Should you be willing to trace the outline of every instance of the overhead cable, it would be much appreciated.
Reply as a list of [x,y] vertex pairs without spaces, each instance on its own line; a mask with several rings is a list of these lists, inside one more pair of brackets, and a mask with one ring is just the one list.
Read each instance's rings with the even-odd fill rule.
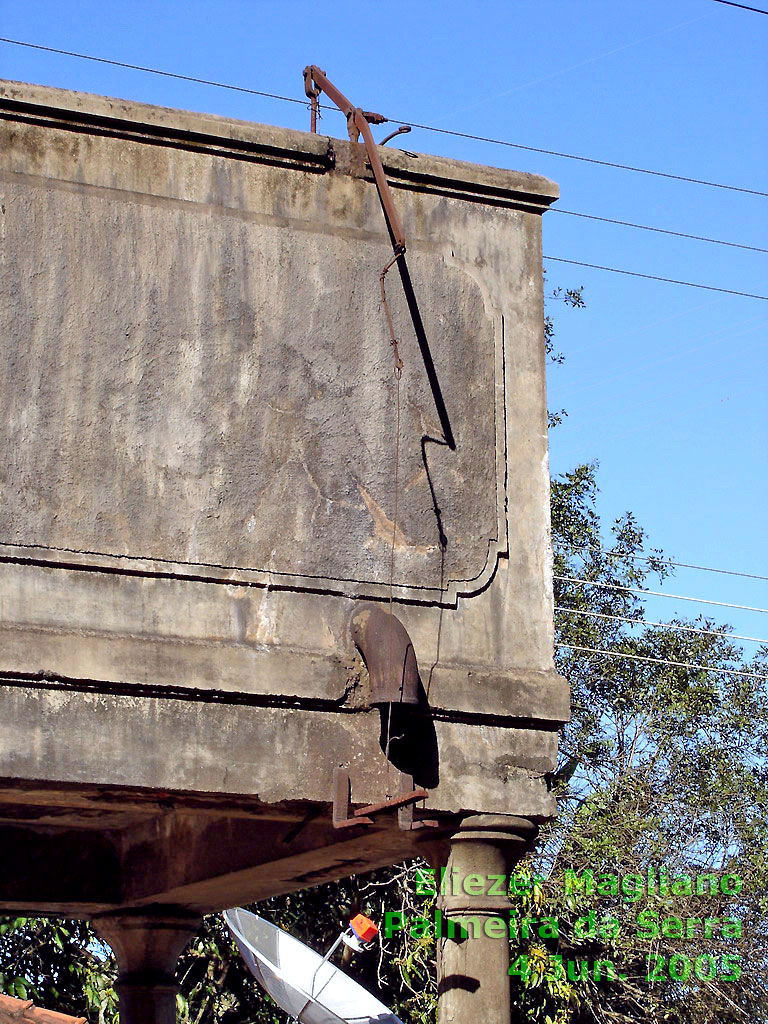
[[698,570],[739,577],[759,580],[768,582],[768,576],[718,568],[689,563],[685,563],[651,555],[644,555],[610,551],[593,545],[567,545],[574,550],[588,550],[601,553],[609,557],[620,558],[629,558],[634,560],[649,561],[661,564]]
[[567,576],[553,575],[555,580],[625,592],[700,603],[717,606],[750,611],[768,614],[768,609],[687,596],[654,591],[642,588],[636,588]]
[[[267,98],[306,105],[304,100],[264,91],[138,65],[4,37],[0,37],[1,42],[143,72]],[[615,163],[542,149],[535,147],[438,128],[413,122],[406,122],[419,129],[466,138],[603,165],[763,196],[768,196],[768,193]],[[768,300],[768,296],[680,280],[546,255],[544,259],[630,276],[743,297]],[[556,210],[566,214],[610,223],[755,251],[766,252],[761,248],[677,232],[666,229],[579,213],[574,211]],[[337,109],[321,105],[325,109]]]
[[768,15],[768,10],[760,9],[735,2],[732,0],[714,0],[714,1],[725,5],[734,7],[760,14]]
[[750,293],[692,282],[632,271],[557,257],[544,255],[542,259],[606,271],[619,274],[706,290],[744,297],[748,297],[768,301],[768,295]]
[[660,659],[621,652],[610,651],[581,646],[559,643],[555,645],[570,650],[616,658],[633,660],[647,663],[691,669],[692,670],[712,672],[762,679],[768,679],[768,674],[701,664]]
[[640,618],[632,618],[593,611],[556,606],[554,610],[561,613],[595,617],[606,620],[625,622],[634,625],[652,626],[699,634],[709,635],[728,639],[753,642],[768,645],[768,640],[734,634],[726,632],[674,623],[657,622]]
[[249,88],[167,71],[115,60],[8,38],[0,36],[0,42],[58,54],[128,69],[141,71],[146,73],[215,87],[287,102],[297,103],[306,106],[306,100],[281,95]]
[[422,130],[538,153],[612,168],[661,177],[669,179],[764,197],[768,197],[767,192],[696,178],[594,158],[515,143],[504,140],[446,129],[404,120],[403,123]]
[[768,249],[719,239],[676,231],[654,226],[646,225],[563,209],[559,206],[550,208],[549,212],[563,214],[590,220],[663,234],[686,239],[700,241],[762,253],[768,253]]
[[[768,192],[737,186],[651,169],[526,145],[484,136],[477,135],[396,118],[389,118],[390,121],[397,121],[425,131],[553,156],[618,169],[758,196],[768,197]],[[158,75],[279,100],[306,105],[305,100],[210,80],[80,53],[0,36],[0,42],[78,58]],[[337,110],[333,106],[321,104],[322,109]]]

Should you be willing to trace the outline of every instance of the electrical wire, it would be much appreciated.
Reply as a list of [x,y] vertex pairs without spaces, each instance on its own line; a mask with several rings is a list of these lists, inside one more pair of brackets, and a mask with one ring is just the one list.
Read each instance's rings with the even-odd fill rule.
[[[396,118],[387,118],[388,121],[396,122],[430,132],[563,158],[622,170],[651,175],[684,182],[764,197],[768,197],[768,192],[651,169],[521,144],[495,138],[477,135]],[[163,76],[279,100],[306,105],[306,100],[281,95],[186,75],[80,53],[0,36],[0,42],[92,61]],[[320,104],[321,109],[338,111],[335,106]]]
[[634,625],[643,625],[726,638],[730,640],[737,640],[753,642],[768,645],[768,640],[740,635],[698,627],[688,626],[682,624],[657,622],[641,618],[637,619],[593,611],[555,606],[554,610],[561,613],[595,617],[607,620],[625,622]]
[[[661,171],[594,158],[515,143],[509,141],[436,127],[409,121],[404,121],[400,123],[408,124],[413,128],[493,144],[596,165],[661,177],[674,180],[764,197],[768,197],[767,192]],[[389,120],[397,121],[399,119],[393,118]]]
[[557,643],[558,647],[581,652],[623,659],[634,660],[647,663],[684,668],[700,671],[714,672],[760,679],[768,679],[768,673],[757,673],[745,670],[731,669],[703,664],[666,660],[619,652],[609,651],[587,647],[562,643]]
[[693,602],[735,609],[745,610],[768,614],[768,609],[718,601],[714,600],[687,596],[654,591],[642,588],[636,588],[566,576],[554,575],[553,579],[563,582],[567,582],[625,592]]
[[[304,100],[273,93],[139,65],[13,39],[0,36],[0,42],[157,75],[272,99],[306,105]],[[419,129],[501,145],[643,173],[768,197],[768,193],[658,171],[548,150],[411,122],[403,122]],[[544,259],[608,272],[742,297],[768,300],[768,296],[680,280],[551,256],[544,256]],[[731,242],[677,232],[653,226],[642,225],[560,209],[555,212],[609,223],[761,252],[766,250]],[[337,109],[326,105],[319,105],[325,109]]]
[[761,253],[768,253],[768,249],[754,246],[680,232],[659,227],[647,225],[573,211],[564,209],[558,206],[550,208],[548,212],[568,215],[580,218],[668,235],[681,238],[700,241]]
[[620,558],[630,558],[634,560],[651,561],[661,564],[698,570],[764,581],[768,582],[768,576],[699,565],[690,563],[683,563],[669,559],[660,558],[650,555],[640,555],[618,552],[612,552],[596,546],[586,545],[570,545],[575,550],[587,550],[601,553],[609,557]]
[[737,3],[732,0],[713,0],[716,2],[730,6],[765,15],[768,15],[768,11]]
[[67,56],[156,75],[215,87],[219,88],[303,105],[307,107],[307,101],[300,99],[220,82],[115,60],[8,38],[0,36],[0,42],[9,44]]
[[611,272],[623,275],[706,290],[716,292],[768,301],[768,295],[750,293],[697,283],[637,272],[601,265],[597,265],[580,261],[544,255],[543,260],[552,261]]

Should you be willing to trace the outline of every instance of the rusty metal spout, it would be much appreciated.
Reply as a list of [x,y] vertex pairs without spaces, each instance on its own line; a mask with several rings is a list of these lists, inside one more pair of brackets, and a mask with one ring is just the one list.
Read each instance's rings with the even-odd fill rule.
[[419,693],[419,672],[413,644],[406,629],[397,617],[375,606],[365,606],[356,612],[352,621],[352,637],[364,660],[370,676],[371,702],[377,705],[392,703],[418,704],[420,700]]

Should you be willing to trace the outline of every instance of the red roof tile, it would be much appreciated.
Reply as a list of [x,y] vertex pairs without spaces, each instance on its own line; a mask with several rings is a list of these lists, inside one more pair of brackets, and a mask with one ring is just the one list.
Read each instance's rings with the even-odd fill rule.
[[35,1007],[31,1000],[22,1000],[6,995],[0,994],[0,1024],[87,1024],[86,1019],[81,1017],[76,1018],[66,1014]]

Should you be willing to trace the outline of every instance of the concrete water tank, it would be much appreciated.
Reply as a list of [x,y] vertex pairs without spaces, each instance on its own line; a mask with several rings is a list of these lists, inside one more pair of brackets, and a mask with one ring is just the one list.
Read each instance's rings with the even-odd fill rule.
[[554,768],[558,727],[568,718],[568,686],[554,671],[540,216],[558,195],[553,183],[537,176],[386,148],[379,152],[408,240],[407,255],[386,276],[386,291],[403,370],[399,382],[378,277],[393,253],[363,147],[335,138],[7,81],[0,86],[0,183],[2,190],[0,621],[0,910],[96,918],[138,976],[138,949],[167,961],[200,914],[423,854],[439,861],[462,836],[469,846],[520,851],[555,809],[547,780]]

